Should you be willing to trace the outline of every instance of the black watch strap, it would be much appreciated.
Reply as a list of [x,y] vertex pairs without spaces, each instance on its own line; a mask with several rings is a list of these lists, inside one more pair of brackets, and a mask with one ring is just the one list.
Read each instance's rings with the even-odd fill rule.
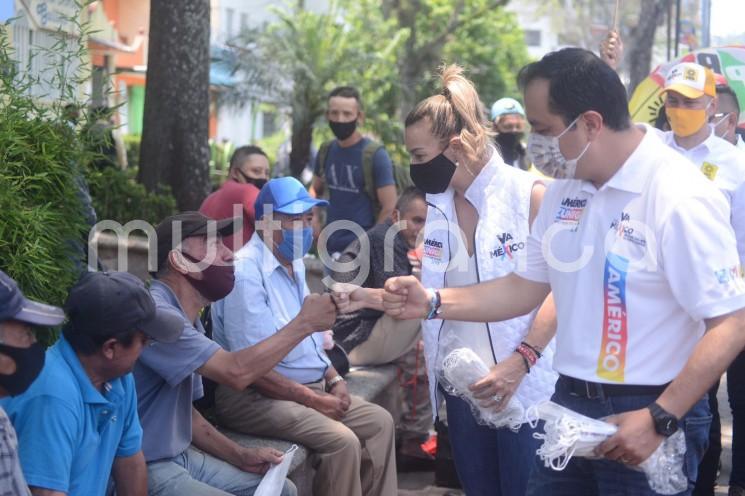
[[661,435],[668,437],[675,433],[678,429],[679,420],[675,416],[663,409],[660,405],[654,402],[647,407],[652,415],[656,432]]

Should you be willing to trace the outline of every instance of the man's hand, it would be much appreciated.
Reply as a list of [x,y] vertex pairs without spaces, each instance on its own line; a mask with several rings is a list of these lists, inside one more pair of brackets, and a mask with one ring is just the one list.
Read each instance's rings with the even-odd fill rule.
[[652,416],[648,409],[644,408],[610,417],[604,420],[618,426],[618,431],[610,438],[597,447],[595,451],[598,456],[603,456],[608,459],[631,465],[638,465],[647,459],[663,441],[664,437],[658,434],[655,429]]
[[341,405],[345,413],[348,411],[351,404],[351,398],[348,391],[347,385],[345,381],[342,381],[335,384],[330,391],[330,394],[341,400]]
[[299,319],[310,326],[309,334],[318,331],[332,328],[336,318],[336,307],[329,294],[320,295],[316,294],[311,294],[305,298],[304,302],[298,315]]
[[503,410],[508,404],[510,399],[515,393],[522,380],[527,372],[524,362],[518,353],[513,353],[511,356],[492,367],[490,372],[486,376],[470,386],[469,389],[479,402],[480,406],[484,408],[493,408],[497,411]]
[[339,313],[345,314],[355,312],[367,307],[367,296],[368,289],[356,285],[343,283],[337,283],[332,286],[332,297],[337,305]]
[[615,70],[617,70],[623,56],[623,43],[619,33],[615,30],[610,30],[600,46],[600,56],[602,60],[606,62],[609,66]]
[[423,319],[427,317],[430,309],[430,299],[428,293],[417,278],[413,276],[389,278],[385,284],[385,292],[383,296],[383,306],[387,314],[394,318],[402,320]]
[[282,452],[272,448],[249,448],[241,447],[238,454],[238,460],[237,467],[246,472],[263,474],[269,469],[272,464],[277,464],[281,462],[283,458]]
[[346,413],[348,406],[345,408],[342,400],[335,395],[324,393],[316,393],[307,406],[314,409],[319,412],[334,420],[339,421],[343,418]]

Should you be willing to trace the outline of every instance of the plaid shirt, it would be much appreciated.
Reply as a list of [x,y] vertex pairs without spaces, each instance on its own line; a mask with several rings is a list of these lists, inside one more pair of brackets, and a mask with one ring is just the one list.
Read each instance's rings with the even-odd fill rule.
[[15,431],[9,419],[4,410],[0,406],[0,496],[21,496],[30,495],[30,492],[21,469],[17,448],[17,439]]

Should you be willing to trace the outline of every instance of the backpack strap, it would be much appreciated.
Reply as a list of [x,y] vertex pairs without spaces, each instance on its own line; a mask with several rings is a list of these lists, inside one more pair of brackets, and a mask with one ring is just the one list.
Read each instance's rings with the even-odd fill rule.
[[365,185],[366,192],[372,203],[375,217],[374,222],[377,222],[377,216],[382,208],[378,198],[374,174],[374,157],[378,150],[385,147],[381,144],[374,141],[369,141],[365,146],[362,153],[362,162]]
[[328,158],[330,147],[334,140],[329,140],[322,143],[319,148],[317,156],[318,158],[318,171],[317,175],[325,180],[325,172],[326,162]]

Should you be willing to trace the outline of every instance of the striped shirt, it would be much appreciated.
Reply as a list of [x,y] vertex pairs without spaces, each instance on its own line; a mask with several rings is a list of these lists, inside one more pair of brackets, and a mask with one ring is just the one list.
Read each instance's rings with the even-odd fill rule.
[[14,429],[9,419],[4,410],[0,406],[0,496],[16,496],[31,495],[27,485],[19,462],[17,437]]

